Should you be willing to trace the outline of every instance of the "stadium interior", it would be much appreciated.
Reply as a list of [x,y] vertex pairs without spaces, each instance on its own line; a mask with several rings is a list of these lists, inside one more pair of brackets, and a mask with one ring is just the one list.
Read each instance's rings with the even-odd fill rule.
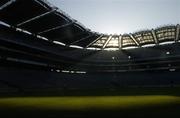
[[[152,95],[179,96],[178,92],[180,84],[179,69],[180,71],[180,24],[170,25],[155,28],[144,31],[140,31],[128,34],[103,34],[98,32],[92,31],[77,21],[61,10],[45,0],[1,0],[0,3],[0,93],[2,98],[7,98],[23,96],[97,96],[111,96],[122,95],[129,96]],[[95,117],[92,115],[94,111],[84,111],[82,112],[71,109],[71,116],[68,111],[59,112],[57,109],[56,112],[51,109],[51,116],[44,115],[44,117],[88,117],[84,114],[89,114],[89,117]],[[165,115],[173,116],[177,116],[180,103],[180,97],[177,101],[175,110],[170,108],[175,108],[172,104],[166,109],[154,114],[160,117],[165,110],[170,111]],[[107,109],[101,109],[102,114],[95,112],[99,118],[103,114],[109,115],[109,118],[112,114],[116,117],[122,116],[126,117],[129,112],[115,110],[108,110],[110,114],[103,112]],[[145,117],[142,113],[137,110],[133,111],[128,115],[137,114],[133,117]],[[0,113],[4,106],[0,98]],[[142,112],[147,116],[149,108]],[[39,118],[45,111],[39,111]],[[20,110],[18,115],[25,112]],[[9,109],[3,114],[4,116]],[[161,108],[159,106],[156,110]],[[12,109],[13,113],[17,115]]]

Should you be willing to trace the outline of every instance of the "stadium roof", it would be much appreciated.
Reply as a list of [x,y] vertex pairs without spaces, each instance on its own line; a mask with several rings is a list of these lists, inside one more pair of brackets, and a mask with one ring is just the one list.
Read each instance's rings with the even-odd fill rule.
[[69,16],[64,12],[49,3],[45,0],[0,0],[0,21],[4,23],[10,25],[8,26],[12,28],[23,29],[21,30],[29,33],[29,34],[46,39],[51,42],[62,45],[78,48],[94,49],[99,50],[103,49],[108,50],[114,50],[134,48],[159,45],[164,44],[178,42],[180,38],[180,25],[173,25],[165,26],[150,30],[136,32],[131,34],[124,34],[108,35],[95,32],[91,31],[80,23]]

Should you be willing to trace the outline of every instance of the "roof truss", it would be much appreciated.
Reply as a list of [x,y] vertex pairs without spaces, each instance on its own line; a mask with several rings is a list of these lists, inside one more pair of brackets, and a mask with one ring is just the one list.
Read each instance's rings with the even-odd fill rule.
[[38,19],[44,16],[52,13],[56,11],[58,9],[52,9],[52,10],[40,15],[25,21],[18,24],[17,25],[18,27],[27,23]]
[[132,34],[129,34],[129,35],[134,42],[135,42],[137,46],[140,46],[139,42],[136,40]]
[[178,41],[180,37],[179,38],[180,34],[180,25],[178,24],[176,28],[176,37],[175,42],[177,42]]
[[15,0],[11,0],[9,1],[0,7],[0,11],[1,10],[9,6],[15,2],[17,1]]
[[112,35],[110,35],[107,40],[104,44],[102,48],[104,49],[108,43],[112,38]]

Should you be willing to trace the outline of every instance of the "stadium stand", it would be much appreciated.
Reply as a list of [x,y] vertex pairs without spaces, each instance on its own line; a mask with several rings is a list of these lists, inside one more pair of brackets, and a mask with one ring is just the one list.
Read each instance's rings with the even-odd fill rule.
[[180,34],[180,25],[169,25],[150,30],[136,32],[134,33],[118,35],[108,35],[94,32],[85,27],[81,24],[56,7],[44,0],[1,0],[0,5],[0,63],[1,69],[0,88],[5,88],[9,87],[24,91],[28,90],[57,89],[81,89],[131,87],[166,86],[179,86],[180,82],[178,74],[180,66],[180,50],[179,46]]

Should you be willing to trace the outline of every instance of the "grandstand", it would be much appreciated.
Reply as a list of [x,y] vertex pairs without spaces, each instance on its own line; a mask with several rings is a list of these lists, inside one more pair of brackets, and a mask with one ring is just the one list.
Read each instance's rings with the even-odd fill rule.
[[[111,91],[118,91],[133,88],[133,89],[144,88],[144,89],[151,88],[161,89],[164,88],[175,88],[177,91],[180,84],[179,74],[180,64],[180,25],[170,25],[144,31],[127,34],[111,34],[109,35],[96,32],[90,30],[58,8],[52,5],[45,0],[1,0],[0,3],[0,81],[0,90],[1,96],[7,96],[45,95],[45,96],[52,95],[72,95],[85,95],[89,94],[85,91],[90,91],[89,95],[111,95],[110,93],[116,94]],[[164,92],[158,94],[168,95],[172,92]],[[109,91],[111,92],[104,93],[101,91]],[[77,91],[84,91],[82,93],[77,92]],[[101,92],[93,92],[91,91],[99,91]],[[71,91],[76,91],[75,94]]]

